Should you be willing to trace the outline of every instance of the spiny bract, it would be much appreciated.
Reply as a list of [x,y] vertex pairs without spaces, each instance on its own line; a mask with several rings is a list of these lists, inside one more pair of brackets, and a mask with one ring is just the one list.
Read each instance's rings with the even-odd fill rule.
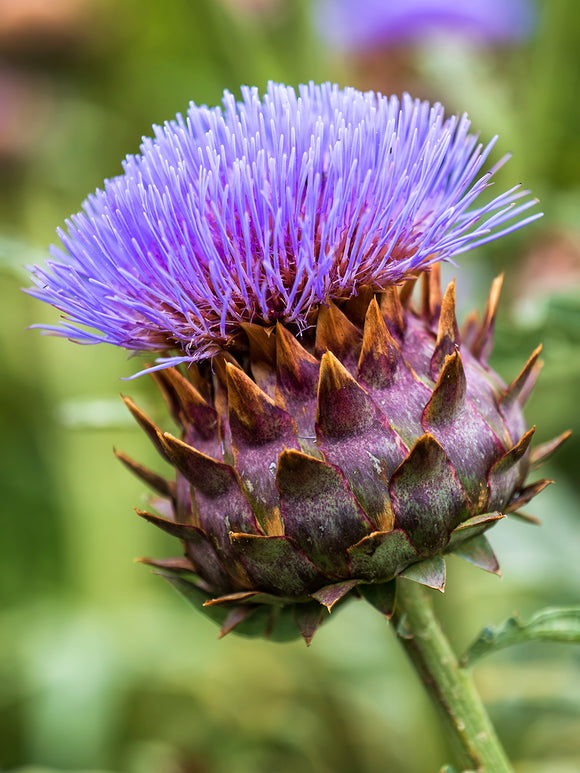
[[213,358],[213,368],[191,366],[186,376],[171,368],[154,374],[183,433],[181,440],[159,430],[129,399],[125,401],[164,458],[178,470],[176,482],[168,482],[119,453],[120,458],[169,503],[156,506],[166,517],[142,511],[140,515],[184,542],[185,558],[157,561],[149,559],[183,594],[221,623],[221,635],[234,631],[285,639],[301,632],[307,642],[336,603],[353,593],[363,597],[389,617],[393,610],[397,575],[443,590],[445,578],[444,553],[453,551],[486,570],[498,572],[498,563],[483,532],[508,513],[514,513],[547,485],[546,479],[525,486],[528,469],[551,453],[563,438],[529,452],[533,429],[528,431],[521,411],[539,371],[538,348],[509,388],[487,365],[501,280],[494,282],[482,323],[470,317],[461,338],[456,324],[454,282],[440,296],[437,266],[423,276],[424,290],[420,310],[415,310],[409,297],[412,283],[377,294],[367,289],[340,306],[320,307],[314,328],[298,338],[279,323],[272,329],[247,325],[245,351]]

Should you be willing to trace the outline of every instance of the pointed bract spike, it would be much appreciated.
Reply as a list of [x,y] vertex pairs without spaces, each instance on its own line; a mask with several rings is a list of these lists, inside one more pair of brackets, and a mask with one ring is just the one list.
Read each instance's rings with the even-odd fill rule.
[[520,519],[529,524],[534,525],[541,525],[541,520],[535,516],[530,515],[519,511],[514,511],[516,512],[510,513],[510,517],[515,517]]
[[431,373],[434,379],[436,379],[444,363],[446,356],[453,354],[460,343],[459,334],[457,324],[455,306],[455,279],[447,287],[441,305],[438,326],[437,338],[433,354],[431,360]]
[[439,263],[435,263],[428,270],[423,273],[422,280],[422,314],[424,318],[430,322],[438,316],[441,305],[441,290],[440,267]]
[[417,280],[417,276],[407,280],[401,287],[399,293],[399,298],[401,303],[404,308],[409,308],[410,306],[411,299]]
[[269,327],[245,322],[240,322],[241,326],[247,336],[250,350],[250,358],[252,363],[256,360],[262,360],[272,367],[275,365],[276,345],[273,326]]
[[310,595],[327,609],[330,614],[335,604],[343,598],[360,582],[355,579],[325,586]]
[[499,563],[489,542],[483,534],[464,542],[454,549],[454,553],[470,563],[484,570],[501,576]]
[[362,286],[357,289],[357,294],[342,304],[341,309],[347,318],[358,328],[362,328],[368,306],[375,294],[374,290],[370,287],[366,286]]
[[[236,470],[224,463],[219,462],[199,452],[166,433],[164,439],[173,459],[173,463],[191,483],[194,488],[191,499],[196,513],[196,521],[211,540],[218,554],[225,563],[228,571],[237,582],[246,585],[248,581],[246,573],[236,557],[230,543],[228,533],[230,529],[237,532],[260,533],[260,528],[248,501],[244,496],[239,475]],[[194,555],[193,560],[198,565],[200,559]]]
[[291,417],[285,410],[281,408],[248,376],[240,369],[227,364],[229,420],[233,440],[235,445],[261,445],[272,442],[288,435],[296,436],[296,427]]
[[115,449],[114,452],[116,457],[134,474],[148,485],[160,495],[173,501],[175,500],[176,490],[175,483],[166,479],[127,456],[122,452]]
[[394,338],[400,342],[404,339],[405,322],[402,304],[396,286],[389,286],[380,294],[380,310],[389,331]]
[[515,513],[515,511],[529,503],[529,502],[549,485],[555,481],[548,479],[541,479],[527,486],[519,492],[519,494],[505,509],[505,513]]
[[452,464],[441,446],[433,436],[427,433],[416,441],[408,456],[392,475],[389,487],[393,509],[395,514],[395,527],[404,530],[417,550],[424,555],[443,549],[447,542],[449,531],[457,525],[470,511],[465,492],[458,479]]
[[450,423],[454,420],[465,405],[467,391],[465,374],[461,357],[457,348],[452,354],[445,357],[444,363],[431,397],[425,408],[423,415],[424,426],[438,425],[445,425]]
[[219,436],[219,422],[218,415],[213,406],[208,403],[200,391],[193,384],[174,368],[156,371],[152,375],[168,403],[175,421],[184,431],[184,440],[204,453],[216,458],[221,458],[222,454],[221,440]]
[[191,525],[178,523],[161,517],[149,512],[136,509],[138,515],[167,533],[182,540],[187,540],[194,536],[199,531],[198,527]]
[[505,491],[512,491],[521,483],[526,471],[518,466],[529,448],[535,430],[534,426],[521,437],[519,441],[496,462],[492,466],[488,475],[489,496],[487,503],[487,510],[502,509],[505,504]]
[[374,298],[369,305],[365,321],[362,346],[357,369],[357,378],[375,389],[383,389],[393,382],[397,368],[405,365],[398,345],[390,334],[377,302]]
[[253,377],[261,389],[271,397],[274,397],[276,380],[275,370],[276,364],[276,338],[273,334],[274,328],[248,323],[241,323],[249,343],[251,369]]
[[400,464],[407,454],[406,448],[385,417],[368,394],[346,370],[332,353],[326,352],[321,362],[316,425],[317,444],[328,462],[340,468],[349,482],[351,489],[375,528],[383,530],[391,529],[393,525],[393,516],[388,494],[388,481],[395,468]]
[[455,532],[467,531],[477,527],[486,526],[486,528],[505,518],[505,515],[499,512],[495,512],[493,513],[479,514],[468,519],[457,526],[454,531]]
[[446,573],[446,568],[444,558],[439,555],[434,555],[418,563],[413,564],[403,571],[400,576],[443,592],[445,587]]
[[358,585],[358,590],[364,599],[384,615],[387,619],[391,618],[394,612],[396,601],[396,592],[397,584],[395,580],[383,583]]
[[537,468],[549,458],[572,434],[570,430],[568,430],[557,437],[534,448],[530,454],[530,464],[532,468]]
[[535,425],[521,437],[518,442],[501,457],[492,467],[490,471],[490,477],[503,475],[511,469],[522,459],[529,447],[535,431]]
[[323,437],[338,438],[348,437],[364,431],[375,418],[371,400],[368,395],[348,371],[329,350],[323,356],[321,362],[318,388],[316,421],[317,429]]
[[258,591],[250,591],[239,591],[231,593],[227,593],[223,595],[206,600],[203,605],[205,607],[230,607],[235,604],[255,601],[257,597],[261,595]]
[[471,351],[475,341],[480,324],[479,319],[479,314],[477,310],[473,310],[465,317],[460,335],[461,340],[466,347]]
[[211,408],[204,397],[193,384],[174,368],[168,368],[152,372],[152,376],[166,400],[176,422],[183,427],[188,419],[194,421],[198,420],[199,411]]
[[220,352],[219,354],[213,357],[211,362],[213,371],[220,384],[225,388],[227,388],[227,366],[230,365],[241,370],[240,364],[227,352]]
[[251,615],[256,611],[257,607],[248,605],[241,605],[231,608],[228,612],[219,632],[218,639],[222,638],[232,631],[242,623]]
[[279,499],[273,472],[276,466],[279,454],[286,448],[299,449],[296,424],[289,413],[278,405],[269,397],[242,371],[228,365],[229,426],[231,430],[232,442],[237,470],[244,485],[246,495],[264,531],[271,536],[284,533],[279,514]]
[[482,322],[476,336],[471,348],[472,353],[483,363],[487,363],[493,347],[493,340],[495,321],[503,280],[503,273],[493,280],[487,302]]
[[355,370],[362,342],[362,335],[360,331],[338,308],[335,304],[329,302],[329,305],[320,307],[317,323],[315,345],[316,355],[320,358],[327,350],[332,352],[351,372]]
[[446,553],[455,551],[458,546],[482,534],[497,523],[497,522],[505,517],[502,513],[490,513],[488,514],[481,514],[473,517],[465,521],[453,530],[448,543],[445,549]]
[[293,417],[296,423],[298,435],[305,442],[308,437],[312,445],[314,442],[314,429],[316,409],[316,397],[320,362],[307,351],[291,333],[278,322],[276,330],[276,402],[287,410]]
[[177,557],[165,559],[155,559],[148,557],[143,557],[136,559],[136,562],[174,573],[181,574],[185,573],[196,574],[195,566],[185,557]]
[[[500,399],[500,408],[509,409],[513,404],[517,402],[521,405],[525,402],[537,377],[539,370],[535,367],[542,349],[541,343],[534,351],[524,366],[521,372],[507,388]],[[533,382],[530,387],[529,381]],[[537,366],[541,367],[540,362]]]
[[290,597],[305,595],[313,587],[323,581],[324,577],[302,551],[298,550],[292,542],[283,536],[264,536],[234,533],[230,533],[230,540],[235,551],[246,568],[255,585],[268,592]]
[[163,458],[171,464],[172,462],[167,452],[163,439],[162,432],[154,423],[129,397],[121,396],[123,401],[131,413],[150,439],[158,452]]
[[276,329],[276,364],[278,369],[291,378],[296,385],[303,386],[304,376],[304,366],[309,366],[317,369],[319,365],[319,361],[304,348],[296,338],[281,324],[277,322]]
[[[159,575],[165,579],[191,604],[198,609],[202,606],[205,606],[204,602],[208,600],[209,595],[195,584],[181,577],[170,574],[159,573]],[[227,609],[216,607],[204,608],[204,611],[209,617],[219,624],[221,624],[227,615]]]
[[[485,508],[489,495],[487,480],[490,462],[497,459],[505,453],[505,447],[490,425],[467,396],[466,378],[460,354],[457,350],[453,355],[446,357],[439,379],[423,412],[422,423],[424,430],[432,434],[453,461],[454,470],[466,493],[473,511],[477,512]],[[470,448],[469,455],[458,451],[463,448]]]
[[399,529],[387,532],[374,532],[348,549],[350,572],[352,576],[371,582],[381,582],[390,581],[405,568],[419,559],[419,554],[413,546],[405,532]]
[[323,607],[317,602],[303,603],[295,604],[292,609],[295,622],[307,646],[309,646],[317,629],[322,622],[326,613]]
[[234,472],[231,467],[208,456],[168,433],[163,433],[162,437],[165,449],[172,463],[192,485],[210,496],[215,496],[231,487],[231,480]]
[[322,572],[332,580],[346,579],[349,575],[346,559],[346,549],[371,532],[371,525],[353,494],[342,471],[335,466],[294,450],[285,450],[280,454],[276,476],[276,481],[280,494],[280,507],[286,533]]

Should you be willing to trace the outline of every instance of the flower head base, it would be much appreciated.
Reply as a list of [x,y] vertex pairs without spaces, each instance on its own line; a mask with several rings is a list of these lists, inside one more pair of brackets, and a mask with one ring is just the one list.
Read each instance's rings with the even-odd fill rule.
[[498,563],[484,533],[508,513],[515,513],[548,484],[546,480],[524,483],[531,463],[538,464],[566,437],[530,451],[533,429],[528,431],[521,411],[539,372],[539,347],[509,387],[487,366],[500,284],[496,279],[481,323],[471,317],[460,335],[456,321],[454,283],[441,298],[436,266],[424,278],[423,300],[418,310],[410,301],[410,284],[375,295],[367,290],[339,305],[322,306],[313,327],[298,339],[279,323],[270,333],[260,326],[246,327],[248,356],[239,361],[226,354],[214,358],[213,369],[190,366],[185,377],[172,367],[154,375],[182,432],[182,440],[160,430],[127,398],[126,403],[165,460],[177,469],[176,481],[167,481],[120,453],[121,460],[159,493],[153,505],[164,516],[140,511],[144,518],[182,541],[186,557],[159,561],[147,559],[191,601],[221,623],[222,636],[231,631],[286,640],[301,633],[307,642],[331,610],[349,596],[359,595],[388,617],[393,613],[397,577],[403,576],[443,591],[445,580],[444,554],[453,551],[488,571],[499,572]]
[[110,342],[133,350],[173,352],[174,356],[158,360],[162,366],[201,359],[235,343],[245,324],[274,325],[277,321],[300,330],[308,326],[318,305],[349,298],[363,286],[381,290],[415,275],[418,271],[506,233],[540,216],[519,217],[535,201],[521,198],[527,193],[513,188],[484,204],[476,203],[494,171],[477,178],[495,140],[483,148],[470,133],[466,116],[445,119],[442,105],[359,92],[330,85],[300,87],[298,94],[291,88],[271,83],[262,99],[256,89],[243,89],[240,104],[226,91],[222,109],[192,106],[186,115],[155,129],[155,139],[144,139],[141,155],[126,158],[123,175],[111,180],[85,202],[84,210],[67,222],[68,232],[59,232],[65,251],[54,247],[48,267],[34,269],[36,287],[29,292],[63,310],[66,321],[43,329],[83,343]]

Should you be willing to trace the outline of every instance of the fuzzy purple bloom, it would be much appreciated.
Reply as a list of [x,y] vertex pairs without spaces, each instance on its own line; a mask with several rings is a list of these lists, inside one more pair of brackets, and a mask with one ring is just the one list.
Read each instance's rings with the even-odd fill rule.
[[84,211],[67,220],[67,231],[58,231],[64,250],[53,246],[47,266],[32,269],[36,286],[28,292],[62,310],[66,317],[59,326],[37,326],[81,343],[107,342],[135,350],[178,354],[157,360],[160,366],[201,359],[228,345],[246,322],[270,325],[278,321],[304,328],[314,306],[354,295],[362,285],[378,289],[400,282],[420,270],[505,234],[541,216],[520,217],[535,201],[524,198],[527,192],[513,188],[480,205],[476,203],[494,171],[477,177],[496,139],[483,147],[470,132],[467,116],[445,118],[442,105],[338,88],[329,84],[300,86],[298,90],[270,82],[263,98],[255,88],[242,88],[242,103],[225,91],[222,108],[191,105],[186,116],[154,128],[155,138],[143,140],[140,155],[126,157],[123,175],[110,180],[84,203]]
[[333,46],[348,50],[360,50],[367,47],[390,46],[422,40],[433,34],[448,34],[462,36],[474,43],[489,44],[521,40],[528,36],[533,28],[534,18],[533,8],[528,0],[471,0],[464,2],[456,0],[363,0],[318,0],[315,6],[315,23],[321,37]]

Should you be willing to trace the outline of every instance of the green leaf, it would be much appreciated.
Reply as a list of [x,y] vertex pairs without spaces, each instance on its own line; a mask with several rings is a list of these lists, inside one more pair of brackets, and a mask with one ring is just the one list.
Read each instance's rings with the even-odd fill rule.
[[511,645],[535,641],[568,642],[580,642],[580,607],[546,608],[533,616],[529,621],[524,623],[516,616],[510,618],[500,625],[496,627],[489,626],[484,629],[462,658],[462,665],[470,666],[477,660],[483,656]]

